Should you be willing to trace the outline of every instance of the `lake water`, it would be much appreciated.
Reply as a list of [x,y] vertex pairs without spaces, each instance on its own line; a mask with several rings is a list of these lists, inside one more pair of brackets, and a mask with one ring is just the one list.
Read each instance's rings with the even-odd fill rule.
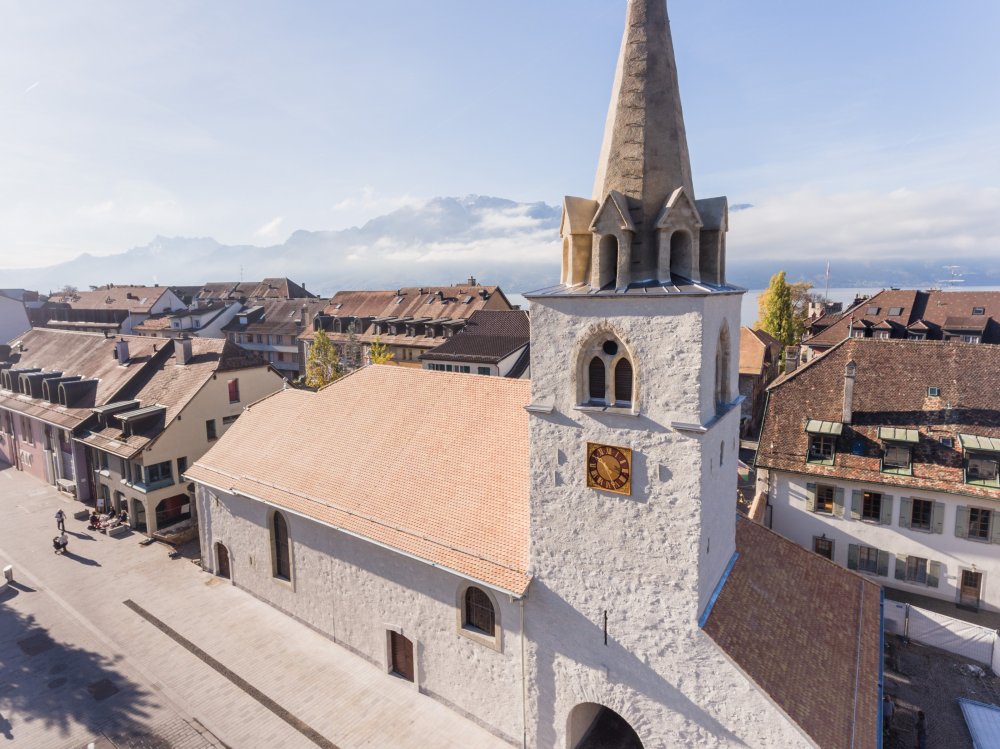
[[[882,288],[831,288],[828,293],[827,297],[830,301],[843,303],[845,309],[858,295],[871,296],[879,292]],[[741,325],[752,326],[757,319],[758,312],[757,301],[758,296],[763,290],[747,290],[742,300],[741,309]],[[953,291],[1000,291],[1000,287],[996,286],[956,286]],[[521,294],[507,294],[508,298],[513,305],[519,305],[523,310],[528,308],[527,300]],[[813,289],[814,293],[824,293],[822,289]]]

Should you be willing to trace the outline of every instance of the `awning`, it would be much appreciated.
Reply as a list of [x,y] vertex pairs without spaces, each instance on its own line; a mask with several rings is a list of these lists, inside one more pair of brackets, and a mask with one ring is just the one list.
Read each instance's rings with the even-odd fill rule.
[[842,434],[843,424],[839,422],[834,422],[808,419],[805,431],[811,434],[834,435],[839,436]]
[[878,436],[880,440],[915,444],[919,442],[918,430],[892,427],[879,427],[878,432]]
[[964,450],[973,450],[989,452],[1000,453],[1000,438],[963,434],[959,434],[959,439]]

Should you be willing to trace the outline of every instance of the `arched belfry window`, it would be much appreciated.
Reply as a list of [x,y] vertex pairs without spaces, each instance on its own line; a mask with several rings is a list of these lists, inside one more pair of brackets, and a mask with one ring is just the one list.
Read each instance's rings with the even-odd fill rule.
[[581,358],[582,365],[578,371],[582,381],[579,390],[579,401],[581,405],[613,407],[631,409],[635,400],[636,380],[633,362],[626,348],[613,333],[603,332],[594,336],[588,344],[583,347]]
[[291,581],[291,555],[290,540],[287,523],[281,513],[275,512],[272,517],[272,526],[271,531],[273,566],[273,576],[279,579]]
[[715,393],[714,397],[716,413],[720,414],[724,411],[730,400],[730,340],[728,327],[724,325],[721,329],[716,353],[715,380]]

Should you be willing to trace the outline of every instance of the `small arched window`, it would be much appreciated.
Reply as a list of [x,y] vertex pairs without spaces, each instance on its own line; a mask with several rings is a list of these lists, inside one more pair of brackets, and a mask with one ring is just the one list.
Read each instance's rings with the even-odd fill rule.
[[720,332],[716,356],[715,389],[715,406],[717,414],[721,414],[729,403],[730,397],[729,368],[730,370],[730,344],[728,327],[724,325]]
[[589,399],[596,402],[604,402],[606,398],[606,370],[604,361],[599,357],[595,356],[590,362],[588,367]]
[[487,594],[479,588],[470,586],[465,592],[464,611],[465,626],[492,636],[495,630],[495,612],[492,602]]
[[615,366],[614,379],[614,401],[616,406],[626,407],[631,405],[632,400],[633,378],[633,370],[630,361],[625,358],[621,358]]
[[272,536],[274,567],[274,577],[287,581],[291,581],[291,565],[290,542],[287,524],[281,513],[275,512],[272,519]]

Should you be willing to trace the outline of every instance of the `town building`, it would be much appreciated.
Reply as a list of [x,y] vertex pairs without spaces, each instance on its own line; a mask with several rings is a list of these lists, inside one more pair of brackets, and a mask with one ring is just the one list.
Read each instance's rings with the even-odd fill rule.
[[327,301],[311,299],[295,299],[291,300],[265,300],[248,307],[236,314],[222,330],[228,340],[248,351],[253,352],[268,362],[285,377],[292,380],[304,375],[307,362],[300,336],[305,331],[313,327],[313,322],[326,306]]
[[236,301],[241,303],[298,299],[315,299],[316,295],[306,290],[304,285],[298,284],[287,278],[279,277],[277,278],[266,278],[261,281],[213,282],[205,284],[195,295],[195,301],[201,304]]
[[238,313],[245,309],[240,301],[221,301],[219,302],[195,302],[191,307],[175,312],[149,317],[133,328],[136,335],[164,337],[189,337],[226,338],[224,329]]
[[66,330],[97,332],[106,332],[112,334],[132,334],[135,327],[151,316],[185,309],[185,304],[170,288],[159,286],[126,286],[111,284],[87,291],[60,292],[49,297],[49,320],[45,323],[47,327]]
[[878,586],[737,515],[734,506],[740,407],[735,387],[741,289],[725,281],[726,198],[694,198],[672,44],[663,0],[631,0],[593,198],[565,199],[562,277],[557,285],[526,295],[531,305],[531,381],[377,365],[365,367],[316,392],[285,390],[250,406],[228,434],[185,473],[197,484],[203,564],[206,568],[315,628],[387,672],[466,715],[518,747],[581,749],[588,746],[671,747],[686,745],[872,747],[880,745],[881,600]]
[[437,287],[403,288],[392,291],[343,291],[335,293],[312,328],[300,336],[306,357],[316,331],[322,327],[350,370],[353,362],[366,363],[371,344],[378,340],[392,355],[392,363],[399,366],[421,368],[421,355],[437,347],[464,327],[471,315],[480,310],[508,311],[514,308],[498,286],[482,286],[473,277],[465,284]]
[[[182,479],[184,471],[222,437],[248,405],[283,388],[285,380],[263,360],[223,339],[193,339],[163,340],[161,352],[165,353],[119,391],[113,401],[92,409],[92,417],[76,432],[75,441],[86,448],[88,477],[99,510],[128,510],[130,526],[150,536],[183,523],[195,524],[193,488]],[[131,339],[119,339],[116,349],[120,366],[129,364]]]
[[954,342],[850,338],[771,385],[757,459],[759,492],[767,494],[771,527],[797,543],[884,585],[890,598],[898,591],[995,611],[1000,609],[1000,555],[992,546],[1000,542],[1000,346]]
[[745,437],[756,438],[762,422],[766,398],[766,387],[778,376],[782,349],[781,343],[765,331],[742,326],[740,330],[739,379],[739,393],[744,398],[741,408],[741,435]]
[[[145,370],[170,355],[162,340],[131,337],[112,337],[100,334],[33,328],[8,345],[0,347],[0,460],[31,474],[40,480],[74,493],[83,501],[95,497],[89,478],[84,449],[72,439],[93,414],[93,410],[117,401],[127,386]],[[119,351],[124,346],[131,352],[125,361],[119,361]]]
[[828,313],[810,322],[808,333],[801,343],[802,361],[807,361],[847,338],[873,338],[881,340],[903,339],[914,340],[953,340],[968,343],[1000,343],[1000,291],[905,290],[888,289],[868,298],[860,298],[844,312]]
[[443,343],[419,356],[424,368],[429,370],[479,374],[480,375],[516,378],[530,378],[530,326],[527,312],[520,310],[491,311],[480,310],[472,314],[464,328]]
[[0,291],[0,341],[10,341],[31,328],[28,312],[24,302],[16,295],[9,295]]

